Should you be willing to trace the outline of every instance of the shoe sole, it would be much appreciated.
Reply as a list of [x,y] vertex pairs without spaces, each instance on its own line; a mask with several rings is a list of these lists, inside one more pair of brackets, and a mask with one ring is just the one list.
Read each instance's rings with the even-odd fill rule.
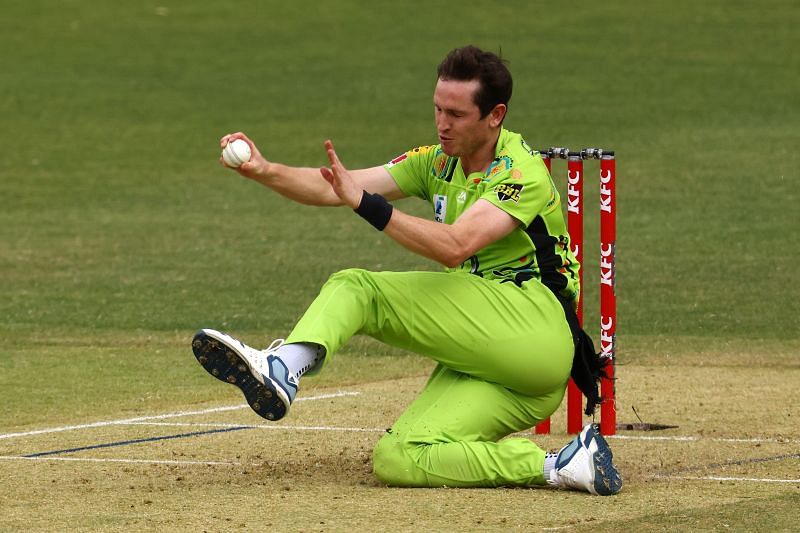
[[593,484],[596,494],[603,496],[613,495],[621,491],[622,485],[622,478],[612,462],[613,456],[612,452],[607,442],[599,431],[595,430],[594,435],[598,447],[593,456],[593,463],[594,471]]
[[235,348],[201,330],[194,337],[192,343],[193,353],[200,364],[207,372],[221,381],[234,385],[242,391],[249,406],[261,417],[271,421],[279,420],[287,414],[289,402],[288,398],[284,398],[285,394],[268,376],[264,376],[264,384],[252,374],[247,363]]

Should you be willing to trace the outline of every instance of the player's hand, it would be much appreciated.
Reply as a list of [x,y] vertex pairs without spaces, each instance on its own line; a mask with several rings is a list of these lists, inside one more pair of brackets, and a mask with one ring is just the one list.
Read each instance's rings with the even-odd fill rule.
[[342,164],[335,151],[332,141],[326,140],[325,146],[330,164],[330,168],[326,167],[320,168],[320,172],[325,180],[330,184],[333,190],[343,203],[355,209],[359,206],[363,195],[364,189],[359,185],[355,181],[347,170]]
[[[234,140],[239,139],[244,140],[250,146],[251,152],[251,159],[237,168],[232,168],[244,177],[255,180],[268,177],[268,168],[270,163],[265,159],[252,140],[250,140],[243,132],[237,132],[223,136],[220,140],[220,148],[224,149],[226,145]],[[231,168],[226,164],[220,155],[220,164],[227,168]]]

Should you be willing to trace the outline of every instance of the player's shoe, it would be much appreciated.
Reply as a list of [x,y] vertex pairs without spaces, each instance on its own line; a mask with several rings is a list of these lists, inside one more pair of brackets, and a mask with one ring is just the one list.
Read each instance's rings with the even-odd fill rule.
[[193,337],[192,348],[195,356],[200,364],[212,375],[220,380],[237,386],[243,393],[249,405],[259,416],[272,421],[279,420],[285,416],[297,393],[298,382],[275,352],[284,342],[280,339],[275,341],[266,350],[257,350],[228,335],[212,329],[202,329]]
[[587,424],[578,436],[559,452],[554,469],[551,473],[551,480],[555,485],[589,492],[596,495],[606,496],[618,493],[622,487],[622,479],[612,461],[613,457],[611,450],[606,441],[602,436],[595,425]]

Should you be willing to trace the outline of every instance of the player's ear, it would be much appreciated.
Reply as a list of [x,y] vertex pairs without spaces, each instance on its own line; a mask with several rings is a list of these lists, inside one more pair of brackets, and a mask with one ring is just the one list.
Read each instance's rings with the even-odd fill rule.
[[498,104],[489,112],[489,122],[490,126],[494,128],[498,127],[502,123],[507,111],[507,104]]

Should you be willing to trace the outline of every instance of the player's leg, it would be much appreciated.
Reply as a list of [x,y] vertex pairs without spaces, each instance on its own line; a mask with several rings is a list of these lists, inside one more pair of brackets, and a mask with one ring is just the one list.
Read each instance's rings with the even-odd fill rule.
[[508,435],[533,426],[552,413],[560,403],[564,393],[563,385],[548,394],[535,397],[525,396],[439,365],[421,394],[376,445],[373,456],[374,471],[378,478],[389,485],[412,487],[439,487],[554,486],[584,491],[597,495],[611,495],[621,491],[622,481],[613,463],[611,449],[593,425],[587,425],[580,434],[557,453],[547,454],[527,438],[502,438]]
[[570,371],[574,347],[563,309],[551,292],[534,279],[519,287],[513,284],[486,280],[470,274],[425,272],[373,272],[351,269],[335,273],[329,280],[288,337],[287,342],[306,342],[325,346],[327,361],[353,334],[365,334],[392,345],[430,357],[450,368],[531,396],[546,394],[566,382]]
[[[571,336],[561,306],[550,291],[536,281],[530,281],[521,286],[484,280],[474,275],[425,272],[397,273],[391,272],[373,273],[356,268],[335,273],[327,282],[286,341],[289,346],[322,346],[327,361],[353,334],[364,333],[393,345],[428,356],[460,372],[533,396],[545,394],[566,382],[571,365],[573,348]],[[258,351],[216,330],[200,330],[193,341],[193,350],[198,360],[209,373],[240,388],[251,406],[260,416],[273,420],[284,417],[298,390],[298,377],[280,355],[281,349]]]
[[439,365],[420,394],[379,442],[374,451],[374,472],[380,480],[393,486],[426,487],[448,486],[457,487],[531,486],[546,484],[543,467],[545,452],[527,438],[502,438],[510,434],[528,429],[552,414],[560,403],[565,389],[565,383],[540,396],[526,396],[497,385]]

